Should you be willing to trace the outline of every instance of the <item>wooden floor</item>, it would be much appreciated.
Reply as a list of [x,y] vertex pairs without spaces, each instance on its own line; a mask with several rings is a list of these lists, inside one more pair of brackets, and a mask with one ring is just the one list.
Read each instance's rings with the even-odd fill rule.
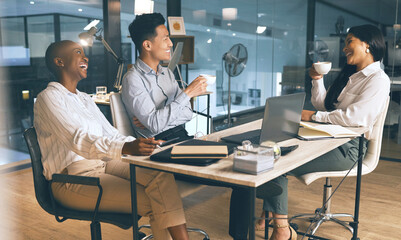
[[[50,239],[90,239],[89,223],[75,220],[68,220],[63,223],[59,223],[50,215],[40,208],[35,198],[32,180],[32,174],[30,168],[11,173],[1,174],[0,189],[0,239],[25,239],[35,239],[39,240]],[[401,225],[401,162],[380,161],[379,165],[374,172],[363,177],[361,199],[360,224],[359,238],[364,240],[391,239],[400,239]],[[211,239],[231,239],[228,234],[228,216],[230,189],[214,187],[208,187],[184,199],[188,226],[203,228],[210,235]],[[308,186],[303,185],[294,178],[290,177],[289,186],[289,201],[290,215],[306,212],[313,212],[315,208],[321,205],[323,179],[317,181]],[[333,199],[333,212],[346,212],[353,213],[355,178],[350,178],[345,181],[343,186]],[[350,233],[341,227],[327,222],[317,231],[321,236],[332,239],[351,239]],[[132,230],[123,230],[109,224],[102,224],[103,239],[108,240],[132,239]],[[190,239],[203,239],[199,234],[190,234]],[[257,200],[258,213],[260,211],[262,202]],[[299,223],[301,229],[306,229],[307,224]],[[339,178],[332,181],[333,186],[337,185]],[[146,223],[148,219],[144,218],[139,223]],[[258,232],[259,238],[262,233]]]

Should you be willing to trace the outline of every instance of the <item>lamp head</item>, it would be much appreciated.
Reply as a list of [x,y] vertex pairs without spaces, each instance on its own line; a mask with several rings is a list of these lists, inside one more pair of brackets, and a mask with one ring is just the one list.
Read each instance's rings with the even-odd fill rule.
[[93,44],[93,38],[95,35],[97,31],[97,28],[95,27],[91,27],[87,32],[83,32],[79,34],[80,42],[83,46],[87,46],[91,47]]

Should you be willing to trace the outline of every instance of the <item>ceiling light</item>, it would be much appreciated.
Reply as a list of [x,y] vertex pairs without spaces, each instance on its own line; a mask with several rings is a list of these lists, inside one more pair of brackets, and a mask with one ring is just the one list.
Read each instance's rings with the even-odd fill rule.
[[30,4],[33,5],[36,3],[34,1],[30,1]]
[[85,27],[83,30],[87,31],[91,29],[91,28],[96,26],[96,25],[101,21],[96,19],[92,21],[86,26]]
[[210,43],[208,44],[212,43],[212,39],[211,38],[207,40],[207,43]]
[[265,31],[267,27],[265,26],[258,26],[256,32],[256,33],[261,34]]
[[145,14],[149,13],[153,13],[154,7],[154,1],[148,0],[136,0],[135,3],[134,10],[134,14],[137,15]]
[[84,11],[80,8],[77,10],[80,12]]
[[236,20],[238,11],[237,8],[223,8],[222,11],[223,20]]
[[231,23],[227,23],[227,26],[231,26],[232,24]]
[[236,33],[233,33],[232,36],[236,36]]
[[205,31],[209,32],[212,30],[208,29]]

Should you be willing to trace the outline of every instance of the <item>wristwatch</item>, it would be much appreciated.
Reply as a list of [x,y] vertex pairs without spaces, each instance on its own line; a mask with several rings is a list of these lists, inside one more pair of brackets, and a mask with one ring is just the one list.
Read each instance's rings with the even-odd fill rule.
[[316,113],[318,112],[315,112],[311,117],[312,120],[315,121],[316,121]]

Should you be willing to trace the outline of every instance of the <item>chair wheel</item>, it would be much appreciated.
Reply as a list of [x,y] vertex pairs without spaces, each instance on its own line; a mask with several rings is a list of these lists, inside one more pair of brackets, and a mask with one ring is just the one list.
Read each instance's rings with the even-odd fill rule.
[[321,212],[321,208],[317,208],[315,211],[315,214]]
[[210,240],[210,239],[205,237],[203,240]]

